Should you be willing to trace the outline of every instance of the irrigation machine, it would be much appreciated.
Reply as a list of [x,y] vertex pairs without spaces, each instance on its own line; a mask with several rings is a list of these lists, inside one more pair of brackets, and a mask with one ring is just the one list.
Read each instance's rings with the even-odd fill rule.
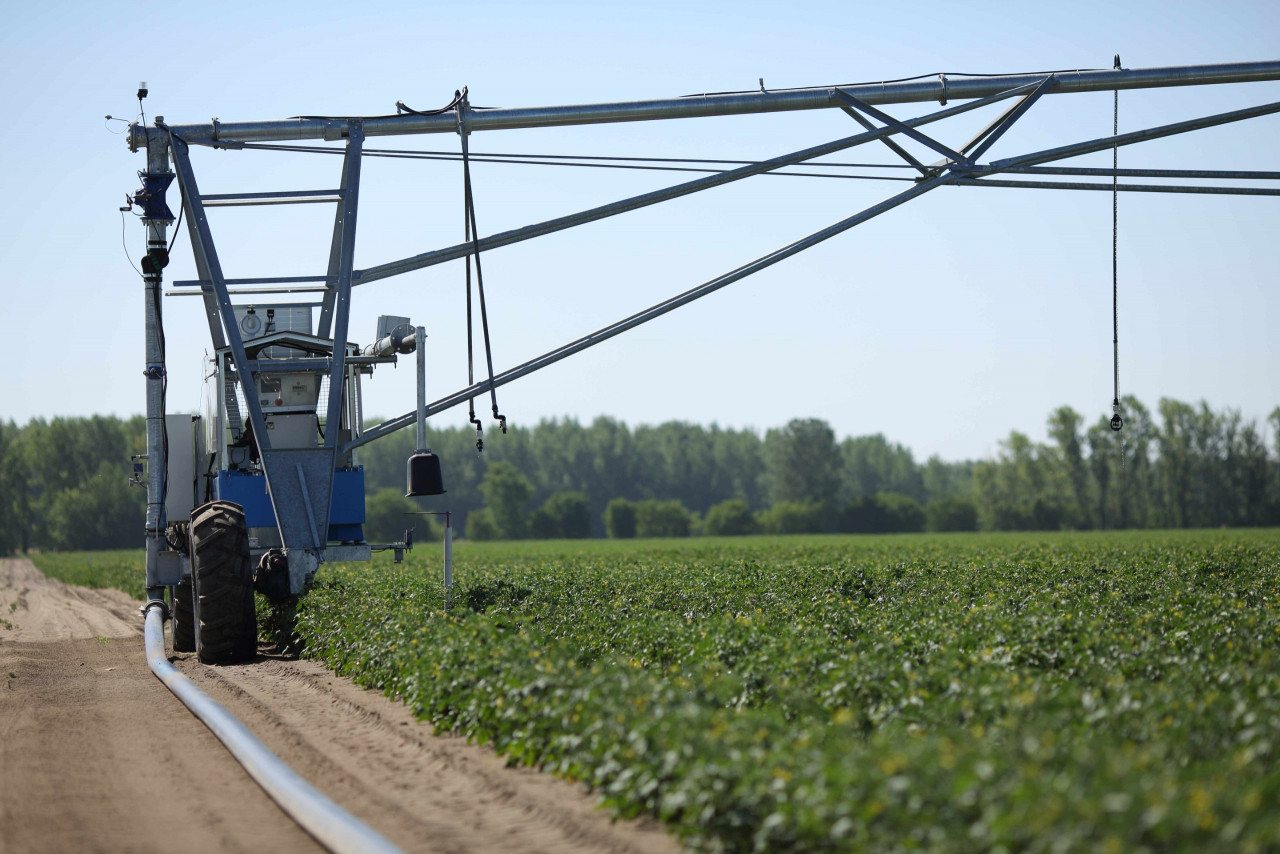
[[[1140,69],[1121,68],[1118,56],[1112,69],[985,76],[938,75],[881,83],[712,94],[661,100],[509,109],[473,109],[463,89],[443,108],[424,113],[397,103],[397,115],[372,117],[306,117],[272,121],[169,124],[161,117],[130,126],[129,148],[146,156],[140,189],[129,196],[125,210],[136,209],[147,234],[143,259],[148,452],[135,462],[135,480],[146,485],[146,611],[172,618],[174,647],[211,664],[251,658],[256,649],[255,588],[279,605],[301,595],[323,562],[367,560],[376,549],[410,549],[411,541],[371,544],[364,537],[365,482],[356,451],[366,443],[416,424],[419,449],[408,459],[406,492],[411,496],[443,493],[440,460],[424,447],[425,418],[487,394],[499,420],[495,389],[731,284],[939,187],[951,185],[1138,192],[1276,195],[1280,172],[1047,166],[1067,158],[1280,112],[1277,102],[984,162],[985,152],[1045,95],[1280,80],[1280,61]],[[762,174],[787,170],[860,145],[886,145],[912,172],[910,187],[841,221],[545,354],[495,374],[490,356],[487,376],[429,404],[425,400],[422,329],[405,317],[383,316],[366,347],[354,344],[348,322],[354,287],[458,259],[473,265],[487,345],[480,253]],[[470,175],[472,133],[493,130],[814,110],[840,109],[859,125],[852,135],[754,163],[672,162],[643,157],[648,167],[708,173],[658,190],[487,237],[476,234]],[[357,269],[354,254],[363,157],[389,155],[365,144],[374,136],[457,134],[465,188],[466,240],[417,255]],[[226,278],[207,214],[208,208],[327,202],[335,207],[329,257],[291,277]],[[203,413],[168,414],[161,285],[176,218],[187,224],[198,279],[174,282],[168,294],[201,297],[212,342]],[[205,193],[197,182],[191,151],[212,148],[248,156],[261,149],[340,154],[342,163],[336,186],[327,189]],[[418,360],[417,409],[369,428],[362,423],[361,381],[382,366],[414,352]],[[995,115],[978,134],[954,148],[923,132],[929,124],[990,105]],[[877,105],[930,102],[937,108],[913,119],[899,121]],[[560,165],[610,165],[623,158],[549,158]],[[182,210],[177,218],[165,200],[176,181]],[[1113,428],[1122,426],[1117,381]],[[900,143],[931,152],[926,163]]]

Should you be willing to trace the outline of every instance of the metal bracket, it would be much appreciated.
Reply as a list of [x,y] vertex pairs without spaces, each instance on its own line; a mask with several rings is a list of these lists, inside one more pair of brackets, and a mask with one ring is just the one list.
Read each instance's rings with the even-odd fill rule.
[[173,222],[175,218],[165,199],[166,191],[174,179],[174,173],[159,173],[139,172],[138,175],[144,186],[133,195],[133,203],[142,207],[144,220],[150,220],[166,222]]

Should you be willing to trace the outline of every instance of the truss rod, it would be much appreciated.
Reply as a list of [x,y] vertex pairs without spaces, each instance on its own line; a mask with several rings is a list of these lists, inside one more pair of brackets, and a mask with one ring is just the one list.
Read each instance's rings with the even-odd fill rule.
[[[756,163],[543,222],[497,234],[479,240],[478,247],[483,252],[677,198],[863,144],[896,133],[893,127],[882,127],[875,130],[862,133]],[[468,242],[358,271],[355,284],[363,284],[465,257],[472,249],[473,244]],[[991,104],[1033,90],[1039,80],[989,97],[902,122],[907,127],[921,126]]]
[[[468,120],[470,130],[477,131],[751,114],[795,110],[837,108],[842,104],[833,85],[775,92],[745,92],[652,100],[522,108],[473,109]],[[1072,72],[1057,74],[1052,94],[1280,80],[1280,60],[1225,64]],[[841,86],[844,91],[870,105],[970,99],[984,97],[1042,80],[1045,75],[1032,73]],[[300,118],[272,121],[205,123],[170,126],[176,135],[191,144],[343,138],[348,119]],[[403,115],[363,119],[366,137],[427,133],[454,133],[457,119],[450,111],[435,116]],[[127,137],[133,151],[146,144],[146,128],[134,124]]]
[[[685,305],[827,240],[944,184],[956,182],[956,175],[945,175],[922,181],[909,189],[845,219],[716,278],[586,336],[501,373],[488,380],[473,384],[428,406],[425,411],[427,417],[447,410],[489,390],[506,384],[548,366]],[[370,429],[341,448],[339,453],[344,454],[361,445],[416,423],[419,412],[415,410]]]
[[1280,188],[1198,186],[1194,185],[1112,184],[1054,181],[1039,181],[961,178],[953,182],[958,185],[1034,189],[1093,190],[1110,192],[1116,189],[1123,192],[1136,192],[1194,194],[1280,196]]
[[1111,177],[1179,178],[1188,179],[1280,180],[1280,171],[1228,170],[1202,170],[1170,169],[1063,167],[1037,166],[994,168],[976,164],[970,171],[979,175],[984,173],[1035,174],[1074,176]]
[[1137,131],[1116,135],[1005,159],[990,163],[987,172],[998,172],[1010,166],[1030,166],[1104,150],[1109,150],[1115,146],[1124,146],[1272,114],[1280,112],[1280,101],[1222,113]]

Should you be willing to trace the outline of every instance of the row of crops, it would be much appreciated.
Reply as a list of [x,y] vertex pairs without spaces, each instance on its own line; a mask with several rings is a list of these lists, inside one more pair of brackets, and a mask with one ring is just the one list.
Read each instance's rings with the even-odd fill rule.
[[[1088,535],[843,537],[458,545],[451,607],[445,611],[438,555],[424,546],[402,564],[327,566],[298,609],[293,641],[337,671],[402,700],[436,726],[491,745],[510,758],[592,786],[620,815],[658,815],[692,847],[711,850],[1259,850],[1280,850],[1280,608],[1280,532],[1269,530]],[[97,559],[102,579],[132,562],[116,555]],[[82,568],[50,566],[41,567],[86,584]]]
[[1018,537],[803,538],[640,543],[476,544],[458,550],[453,606],[445,613],[437,562],[418,550],[407,565],[331,567],[300,609],[296,636],[314,656],[361,683],[404,699],[422,719],[494,746],[508,757],[593,786],[621,815],[658,815],[695,848],[735,850],[1276,850],[1280,845],[1280,608],[1280,534],[1266,531]]

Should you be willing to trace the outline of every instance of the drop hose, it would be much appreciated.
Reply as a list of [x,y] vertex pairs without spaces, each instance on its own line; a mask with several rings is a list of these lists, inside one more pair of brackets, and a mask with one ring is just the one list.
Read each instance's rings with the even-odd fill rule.
[[400,850],[340,807],[309,784],[273,753],[227,710],[209,697],[170,663],[166,655],[163,625],[164,605],[159,600],[147,603],[144,634],[148,663],[155,676],[205,724],[268,795],[303,829],[324,847],[335,854],[360,854],[364,852],[381,852],[399,854]]

